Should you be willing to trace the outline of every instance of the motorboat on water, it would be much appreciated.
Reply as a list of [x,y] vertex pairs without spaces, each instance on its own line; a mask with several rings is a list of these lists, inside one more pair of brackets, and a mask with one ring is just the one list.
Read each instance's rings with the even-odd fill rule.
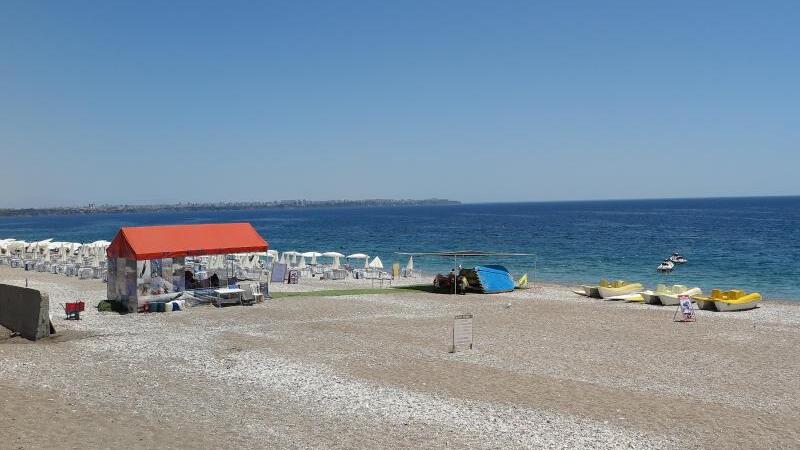
[[695,296],[702,295],[702,291],[699,287],[689,288],[683,285],[675,285],[668,287],[662,285],[663,289],[659,292],[659,286],[657,290],[660,304],[667,306],[674,306],[680,304],[680,297],[686,296],[690,297]]
[[663,262],[658,265],[657,270],[661,272],[670,272],[674,269],[675,263],[669,260],[670,259],[665,259]]
[[682,264],[687,263],[688,260],[677,252],[673,252],[673,254],[667,259],[671,262],[675,264]]
[[726,311],[736,311],[756,308],[762,299],[761,294],[756,292],[748,294],[741,290],[720,291],[719,289],[713,289],[710,296],[706,297],[698,295],[692,297],[697,303],[700,309],[723,312]]
[[600,297],[604,299],[610,299],[613,297],[618,297],[632,294],[636,294],[643,290],[641,283],[634,283],[621,280],[607,281],[609,280],[601,280],[599,285],[597,288]]

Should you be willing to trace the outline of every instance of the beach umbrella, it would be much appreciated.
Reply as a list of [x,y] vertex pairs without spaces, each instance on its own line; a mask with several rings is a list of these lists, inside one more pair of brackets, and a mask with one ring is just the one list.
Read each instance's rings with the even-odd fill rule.
[[24,241],[14,241],[10,243],[9,243],[7,249],[8,247],[8,252],[14,254],[20,254],[24,252],[25,246],[27,243]]
[[345,258],[350,259],[364,259],[364,267],[365,269],[369,268],[368,264],[369,262],[369,256],[363,253],[357,253],[349,255]]
[[300,255],[299,256],[299,262],[297,266],[298,269],[302,269],[306,268],[306,263],[305,258],[302,254]]
[[322,256],[322,254],[317,252],[306,252],[301,255],[305,258],[311,258],[311,263],[312,265],[316,265],[316,258]]
[[329,257],[333,259],[332,268],[337,270],[340,266],[340,262],[339,258],[344,257],[344,255],[340,253],[336,252],[326,252],[322,254],[322,256],[327,257]]
[[291,265],[291,260],[292,252],[288,251],[286,251],[281,254],[281,257],[284,263],[288,265]]
[[301,254],[295,251],[287,251],[282,254],[287,257],[285,263],[290,265],[294,265],[297,261],[297,256]]
[[14,239],[3,239],[1,240],[0,241],[0,254],[4,254],[3,255],[7,254],[8,250],[8,244],[16,240]]
[[413,256],[410,256],[406,267],[408,271],[409,270],[413,270],[414,268],[413,260]]
[[31,252],[35,253],[38,255],[44,254],[44,251],[48,249],[50,244],[54,240],[51,238],[36,242],[31,243]]
[[383,269],[384,267],[382,263],[382,262],[378,256],[377,256],[369,263],[368,267],[370,268],[377,269]]

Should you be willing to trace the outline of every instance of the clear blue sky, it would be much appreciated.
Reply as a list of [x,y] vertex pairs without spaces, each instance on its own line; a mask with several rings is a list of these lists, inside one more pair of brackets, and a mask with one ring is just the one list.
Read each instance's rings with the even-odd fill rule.
[[800,2],[430,1],[369,2],[31,1],[0,2],[0,207],[219,200],[446,197],[468,201],[503,201],[776,194],[800,194]]

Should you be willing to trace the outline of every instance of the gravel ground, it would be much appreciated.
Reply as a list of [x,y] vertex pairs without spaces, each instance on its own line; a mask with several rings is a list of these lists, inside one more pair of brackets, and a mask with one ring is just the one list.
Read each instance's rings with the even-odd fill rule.
[[[24,286],[26,274],[32,287],[49,293],[57,335],[34,344],[0,331],[0,438],[9,448],[186,447],[386,448],[407,447],[547,448],[728,448],[732,447],[795,448],[800,441],[799,306],[791,303],[766,302],[757,310],[734,313],[701,312],[695,324],[672,323],[673,308],[586,299],[554,284],[497,296],[453,296],[411,292],[359,296],[282,298],[251,307],[198,307],[177,313],[125,315],[87,311],[81,321],[65,321],[59,303],[80,298],[92,304],[105,297],[104,283],[22,271],[0,266],[0,282]],[[448,352],[451,316],[466,312],[475,314],[475,350],[453,354]],[[301,285],[273,285],[272,291],[370,288],[370,280],[331,281],[305,280]]]

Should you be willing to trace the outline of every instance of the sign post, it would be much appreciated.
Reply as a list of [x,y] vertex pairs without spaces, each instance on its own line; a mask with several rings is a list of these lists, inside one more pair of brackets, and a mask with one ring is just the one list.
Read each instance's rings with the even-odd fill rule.
[[473,347],[473,314],[456,315],[453,322],[452,334],[451,353],[455,353],[456,351],[469,349],[470,351]]

